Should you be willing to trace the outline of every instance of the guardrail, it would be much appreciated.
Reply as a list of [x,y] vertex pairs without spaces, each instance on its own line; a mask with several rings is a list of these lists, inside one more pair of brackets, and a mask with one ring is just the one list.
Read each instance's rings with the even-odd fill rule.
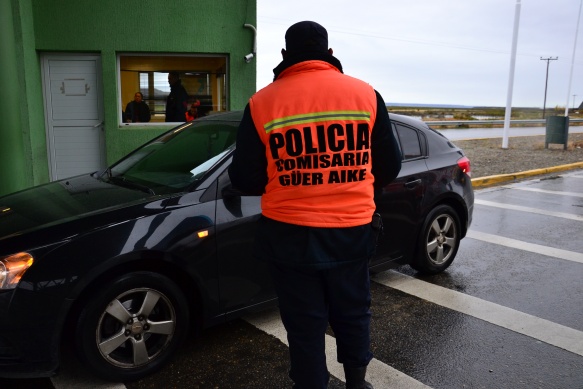
[[[504,124],[505,120],[497,120],[470,120],[436,121],[424,121],[427,125],[432,126],[438,126],[447,125],[451,126],[470,125],[485,125],[500,124]],[[519,124],[546,124],[546,119],[525,119],[521,120],[520,119],[516,120],[510,120],[510,125]],[[570,119],[568,123],[583,123],[583,119]]]

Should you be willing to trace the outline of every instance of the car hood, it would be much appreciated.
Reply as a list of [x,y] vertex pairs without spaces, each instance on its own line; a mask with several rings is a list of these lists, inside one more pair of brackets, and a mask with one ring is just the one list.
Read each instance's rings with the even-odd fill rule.
[[101,181],[89,175],[84,175],[34,187],[2,197],[0,197],[0,241],[10,236],[17,235],[47,227],[57,225],[66,221],[75,220],[87,215],[123,207],[129,204],[151,199],[153,196],[144,192],[117,186]]

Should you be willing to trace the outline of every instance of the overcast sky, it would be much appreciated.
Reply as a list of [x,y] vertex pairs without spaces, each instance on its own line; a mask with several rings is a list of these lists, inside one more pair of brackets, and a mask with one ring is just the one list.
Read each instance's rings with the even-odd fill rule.
[[[273,80],[273,69],[281,60],[280,50],[285,47],[284,33],[291,24],[304,20],[314,20],[328,29],[329,45],[342,64],[346,74],[362,79],[379,91],[387,103],[446,104],[477,106],[506,106],[509,81],[516,0],[276,0],[257,0],[257,89],[263,88]],[[521,0],[516,60],[512,99],[512,107],[544,107],[547,62],[549,67],[546,107],[579,105],[583,99],[583,19],[577,24],[581,0]],[[577,40],[574,64],[572,65],[576,34]],[[544,61],[540,58],[555,58],[559,60]],[[570,70],[573,80],[569,89]]]

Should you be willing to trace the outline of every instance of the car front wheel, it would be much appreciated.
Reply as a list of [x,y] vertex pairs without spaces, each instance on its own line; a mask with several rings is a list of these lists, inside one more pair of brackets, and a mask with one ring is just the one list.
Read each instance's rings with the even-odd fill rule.
[[447,205],[439,205],[430,212],[426,218],[419,240],[416,257],[411,265],[414,269],[422,273],[429,274],[435,274],[444,271],[453,261],[458,250],[461,238],[459,217],[454,209]]
[[78,319],[76,331],[76,346],[79,356],[93,373],[108,380],[121,382],[139,379],[157,370],[170,358],[187,332],[189,318],[187,301],[178,286],[170,279],[162,275],[149,272],[135,272],[121,276],[107,284],[104,292],[96,291],[95,296],[87,302]]

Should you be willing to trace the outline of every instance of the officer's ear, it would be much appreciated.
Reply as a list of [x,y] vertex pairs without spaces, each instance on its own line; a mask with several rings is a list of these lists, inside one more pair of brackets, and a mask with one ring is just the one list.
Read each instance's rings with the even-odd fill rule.
[[334,49],[330,48],[329,47],[328,52],[330,55],[333,55],[333,50]]
[[281,51],[282,58],[285,59],[287,55],[287,54],[286,50],[282,48]]

